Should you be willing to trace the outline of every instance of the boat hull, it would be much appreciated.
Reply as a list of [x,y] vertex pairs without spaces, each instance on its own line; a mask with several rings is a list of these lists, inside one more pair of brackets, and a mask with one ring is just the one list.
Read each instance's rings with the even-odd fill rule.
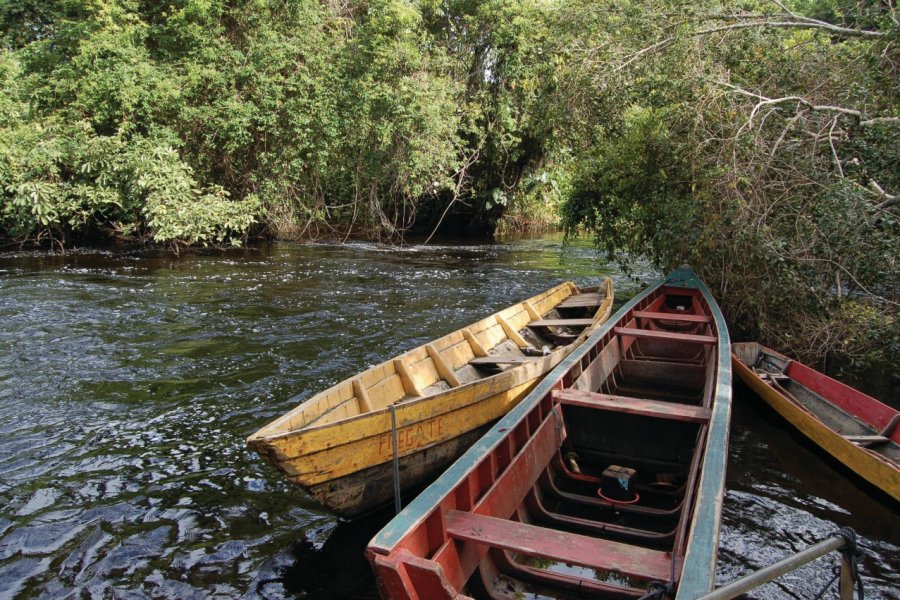
[[724,321],[705,287],[688,269],[677,271],[629,303],[550,373],[533,391],[384,528],[368,545],[367,553],[384,598],[462,598],[470,595],[508,598],[531,593],[553,597],[639,598],[650,592],[658,581],[670,584],[680,598],[694,598],[712,590],[724,486],[731,393],[729,343]]
[[[341,517],[356,518],[391,502],[394,496],[393,480],[394,428],[395,423],[402,495],[423,486],[457,457],[493,423],[517,404],[551,370],[578,345],[583,337],[544,356],[522,358],[522,363],[499,373],[417,397],[403,397],[402,387],[389,406],[361,412],[354,396],[361,393],[356,381],[351,389],[344,383],[324,392],[249,438],[248,443],[260,454],[332,512]],[[369,370],[361,376],[377,382],[371,389],[384,391],[386,381],[400,387],[401,377],[415,376],[393,368],[402,357]],[[572,291],[564,284],[530,301],[538,307],[542,301],[557,303]],[[599,325],[609,316],[611,300],[611,283],[607,283],[607,299],[590,322]],[[448,352],[455,352],[467,342],[459,332],[449,335]],[[316,419],[308,418],[308,412],[317,409],[322,413]],[[318,408],[336,398],[333,407]]]
[[[735,354],[733,358],[734,370],[743,381],[759,396],[780,415],[805,436],[852,471],[896,500],[900,502],[900,472],[896,464],[873,452],[850,441],[841,434],[828,426],[817,416],[807,408],[778,391],[758,376]],[[802,365],[795,363],[799,367],[803,367],[812,376],[817,376],[837,384],[837,382]],[[735,349],[739,351],[742,344],[736,344]],[[784,358],[785,363],[790,363],[790,359]],[[776,354],[770,350],[765,351]]]
[[[392,462],[388,462],[351,473],[345,476],[308,486],[308,493],[337,516],[349,519],[359,518],[394,501],[394,471]],[[435,444],[407,456],[400,463],[401,500],[421,488],[449,466],[452,462],[482,436],[492,423],[489,423],[443,442]]]

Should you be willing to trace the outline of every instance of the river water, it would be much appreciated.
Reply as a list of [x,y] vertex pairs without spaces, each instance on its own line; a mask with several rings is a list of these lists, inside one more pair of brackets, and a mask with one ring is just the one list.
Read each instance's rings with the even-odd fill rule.
[[[244,447],[245,437],[301,400],[363,369],[569,278],[589,286],[612,274],[621,300],[644,286],[617,273],[586,244],[564,247],[557,238],[493,244],[393,248],[369,244],[282,244],[231,251],[184,254],[78,252],[63,256],[21,253],[0,256],[0,598],[189,598],[194,597],[361,598],[378,596],[361,550],[391,515],[383,513],[354,524],[338,523]],[[862,491],[738,387],[720,549],[720,583],[825,538],[839,526],[853,526],[864,539],[866,598],[900,598],[900,518],[895,505]],[[753,593],[755,598],[812,597],[829,577],[834,558],[826,558]],[[636,264],[636,273],[648,282],[656,275]]]

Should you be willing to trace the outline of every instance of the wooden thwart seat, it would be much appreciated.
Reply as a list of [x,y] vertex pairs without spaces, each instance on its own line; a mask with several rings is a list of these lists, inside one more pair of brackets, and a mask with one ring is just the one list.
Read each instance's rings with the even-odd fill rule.
[[543,319],[532,321],[526,325],[529,327],[587,327],[593,324],[595,320],[588,318],[582,318],[580,319]]
[[520,364],[533,361],[541,357],[523,356],[488,356],[486,357],[478,357],[470,360],[468,364],[473,365],[486,365],[509,364]]
[[638,338],[654,339],[685,342],[685,343],[706,344],[716,344],[718,340],[717,337],[713,336],[690,334],[653,330],[622,327],[615,327],[613,330],[616,334],[624,336],[630,336]]
[[605,297],[598,293],[587,293],[583,294],[576,294],[571,296],[559,304],[556,308],[591,308],[601,306],[605,299]]
[[433,344],[426,344],[425,346],[426,350],[432,361],[439,375],[452,387],[459,387],[461,383],[450,366],[446,362]]
[[665,320],[686,322],[699,323],[711,323],[711,317],[704,315],[669,313],[645,311],[636,311],[632,314],[637,318],[641,318],[659,320]]
[[887,424],[879,433],[879,435],[889,438],[891,437],[894,430],[900,421],[900,413],[896,413],[893,417]]
[[762,380],[766,381],[766,380],[778,383],[783,383],[787,382],[791,380],[791,378],[783,373],[776,373],[755,369],[753,370]]
[[865,445],[890,442],[889,438],[879,435],[845,435],[844,438],[852,443],[860,445]]
[[451,538],[459,540],[571,564],[617,572],[637,579],[667,581],[670,575],[672,557],[668,553],[613,541],[595,538],[508,520],[474,514],[456,510],[448,510],[445,514],[446,531]]
[[677,403],[603,394],[571,389],[552,391],[552,397],[561,404],[601,409],[644,416],[691,422],[704,423],[710,419],[710,410],[704,407]]

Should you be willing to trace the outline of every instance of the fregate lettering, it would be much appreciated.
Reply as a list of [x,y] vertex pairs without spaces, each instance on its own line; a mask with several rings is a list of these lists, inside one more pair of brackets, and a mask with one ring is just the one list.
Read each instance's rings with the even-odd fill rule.
[[[401,454],[405,452],[428,444],[441,437],[443,433],[443,421],[439,419],[429,421],[412,426],[399,429],[397,442],[398,450]],[[392,431],[380,436],[379,441],[379,454],[392,454]]]

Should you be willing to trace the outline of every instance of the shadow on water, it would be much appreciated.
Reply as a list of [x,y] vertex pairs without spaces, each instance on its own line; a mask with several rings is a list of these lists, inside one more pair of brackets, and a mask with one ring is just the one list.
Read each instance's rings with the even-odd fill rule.
[[328,535],[323,544],[307,537],[295,543],[291,550],[294,562],[281,573],[285,591],[310,600],[359,600],[377,599],[378,595],[371,569],[364,553],[367,544],[374,536],[393,516],[393,509],[387,509],[353,522],[340,522]]

